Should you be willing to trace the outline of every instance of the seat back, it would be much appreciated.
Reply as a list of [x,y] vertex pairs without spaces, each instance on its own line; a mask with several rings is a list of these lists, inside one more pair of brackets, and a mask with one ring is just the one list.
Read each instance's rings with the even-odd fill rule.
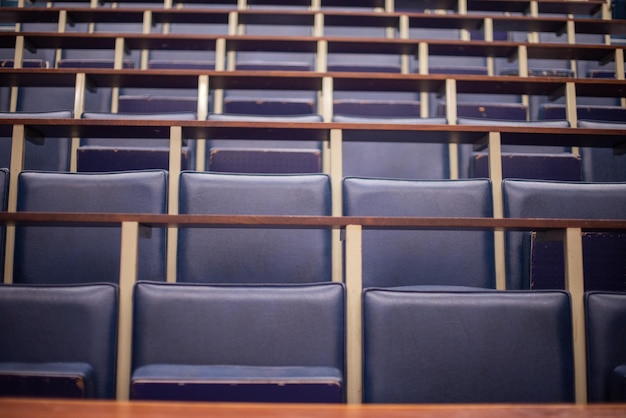
[[569,295],[565,292],[443,291],[416,291],[385,289],[365,289],[363,300],[364,369],[363,400],[369,403],[517,403],[574,402],[572,331]]
[[[449,164],[448,145],[436,143],[411,143],[389,142],[381,138],[380,142],[343,141],[342,165],[344,176],[382,177],[412,179],[444,179],[449,178]],[[404,117],[382,117],[378,115],[361,114],[357,116],[343,115],[337,115],[333,117],[333,122],[350,123],[434,124],[446,124],[446,118],[423,118],[406,116]],[[361,111],[366,110],[362,106]]]
[[[18,211],[45,212],[146,213],[167,214],[167,172],[159,170],[112,173],[77,173],[21,172],[18,179]],[[47,284],[101,282],[117,282],[119,277],[121,227],[55,226],[21,226],[16,228],[14,274],[14,283]],[[165,280],[165,258],[166,236],[164,229],[151,229],[150,236],[139,239],[139,255],[138,278],[154,280]]]
[[[480,231],[406,231],[364,230],[363,235],[363,287],[386,287],[416,285],[456,285],[495,288],[495,277],[493,233]],[[343,183],[344,215],[353,216],[492,217],[492,204],[491,183],[488,179],[431,181],[359,178],[346,178]]]
[[[0,331],[3,341],[0,345],[0,366],[3,381],[21,370],[35,371],[47,368],[53,371],[47,378],[53,378],[66,370],[71,371],[77,363],[89,365],[94,374],[86,381],[85,395],[98,398],[115,398],[115,376],[118,306],[118,290],[116,285],[102,283],[87,285],[48,286],[0,285]],[[65,396],[53,387],[37,392],[38,386],[24,385],[20,387],[3,387],[11,396],[51,396],[53,392],[58,396]]]
[[[582,147],[581,152],[583,167],[583,175],[585,181],[596,182],[613,182],[626,181],[626,155],[616,155],[611,148],[592,148]],[[608,115],[605,115],[605,120],[579,120],[578,125],[581,128],[598,129],[622,129],[626,128],[624,117],[617,122],[608,121]]]
[[626,394],[624,390],[625,375],[616,370],[619,366],[626,366],[626,293],[610,292],[587,292],[584,297],[586,321],[588,402],[626,402]]
[[[327,281],[331,279],[330,246],[331,231],[323,229],[275,229],[217,228],[180,228],[178,243],[177,281],[188,282],[231,283],[286,283]],[[326,174],[292,175],[254,175],[196,172],[182,172],[180,178],[180,191],[179,214],[231,214],[327,216],[331,214],[330,180]]]
[[[133,170],[160,169],[169,170],[169,139],[141,138],[81,138],[81,145],[78,150],[77,163],[78,171],[85,172],[99,172]],[[161,120],[197,120],[196,112],[137,113],[84,112],[81,118],[86,119]],[[185,169],[195,168],[195,141],[191,141],[188,145],[184,143],[181,155],[181,166]]]
[[[69,170],[70,150],[70,138],[45,138],[44,142],[27,140],[25,145],[24,162],[24,168],[28,170],[65,171]],[[50,119],[73,118],[73,112],[69,111],[55,111],[51,112],[0,112],[0,119],[19,118]],[[0,137],[0,167],[9,167],[11,160],[12,137]]]
[[[0,168],[0,211],[7,211],[7,203],[9,184],[9,170],[5,168]],[[5,228],[4,226],[0,228],[0,269],[4,270],[5,246]]]
[[[209,151],[207,165],[212,172],[247,173],[265,174],[322,173],[321,141],[280,140],[256,140],[247,138],[235,139],[225,139],[215,138],[208,141]],[[317,114],[307,114],[292,116],[244,115],[228,113],[229,114],[210,114],[207,119],[213,121],[278,122],[322,122],[322,117]]]
[[[626,219],[626,183],[593,183],[571,182],[537,181],[514,179],[504,179],[503,184],[503,194],[504,216],[511,218],[567,218],[590,219]],[[530,234],[523,232],[507,232],[506,237],[506,257],[507,289],[530,289],[530,261],[528,253]]]
[[[201,375],[203,385],[217,384],[225,373],[234,372],[235,382],[244,374],[256,384],[263,385],[264,375],[259,373],[286,368],[298,375],[305,369],[316,368],[332,369],[344,376],[345,348],[344,286],[340,283],[293,285],[223,285],[152,283],[139,283],[135,286],[134,301],[132,369],[134,381],[139,369],[161,364],[160,371],[170,369],[169,381],[175,380],[175,376],[188,381],[193,375],[181,375],[179,371],[193,365],[196,377]],[[222,396],[239,392],[234,399],[251,400],[243,383],[238,387],[225,388]],[[200,399],[221,400],[229,399],[210,392],[199,395]],[[187,385],[191,387],[174,389],[181,397],[185,390],[193,390],[192,385]],[[311,399],[316,395],[308,394],[304,399]],[[164,394],[170,399],[176,394]]]
[[[582,176],[581,159],[579,155],[572,154],[569,147],[521,145],[506,145],[501,147],[503,152],[502,165],[502,174],[504,178],[516,178],[569,181],[580,181]],[[524,127],[550,127],[561,128],[570,127],[567,120],[535,121],[500,120],[462,117],[458,119],[458,124],[463,125],[519,126]],[[473,152],[470,163],[469,170],[470,176],[480,178],[489,176],[488,156],[486,152]]]

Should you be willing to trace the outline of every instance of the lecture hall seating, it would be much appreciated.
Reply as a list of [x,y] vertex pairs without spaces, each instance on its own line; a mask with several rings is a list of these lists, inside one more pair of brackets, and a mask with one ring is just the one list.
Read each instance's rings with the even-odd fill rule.
[[[126,172],[82,173],[24,171],[19,174],[17,211],[43,212],[98,213],[167,213],[167,172],[160,170],[138,170]],[[37,226],[21,226],[16,228],[15,238],[14,283],[25,284],[57,284],[103,282],[117,283],[120,269],[120,228]],[[138,269],[139,277],[148,280],[165,280],[165,260],[166,242],[165,231],[160,228],[153,228],[145,231],[145,236],[140,239],[139,248],[140,259]]]
[[0,331],[4,337],[0,347],[0,396],[83,398],[102,398],[113,399],[115,395],[115,375],[118,310],[118,288],[115,284],[93,283],[69,285],[0,285]]
[[[181,282],[220,283],[296,283],[331,281],[331,246],[330,231],[321,229],[300,230],[219,228],[215,229],[179,228],[177,268],[177,280]],[[180,174],[179,214],[293,215],[329,216],[331,212],[330,178],[325,174],[276,174],[254,175],[232,173],[186,172]]]
[[[60,171],[68,171],[70,167],[70,138],[37,138],[35,135],[27,141],[25,147],[25,155],[23,165],[24,169],[33,170]],[[52,111],[48,112],[0,112],[0,117],[5,119],[18,117],[27,118],[39,118],[43,119],[66,118],[73,118],[73,112],[69,111]],[[12,143],[10,137],[0,137],[0,167],[5,167],[9,168],[11,163],[11,149]]]
[[371,288],[364,291],[363,301],[364,369],[363,402],[368,403],[565,403],[574,402],[572,338],[569,295],[565,292],[507,292],[457,288],[429,290],[419,290]]
[[[368,230],[363,232],[363,288],[426,285],[447,285],[495,288],[495,276],[493,255],[494,245],[492,233],[481,231],[382,231]],[[347,177],[343,182],[344,204],[344,216],[397,216],[443,217],[491,217],[493,209],[491,183],[486,179],[456,180],[403,180]]]
[[[575,182],[541,181],[514,179],[504,179],[503,186],[504,217],[517,218],[565,218],[588,219],[624,219],[626,215],[626,183],[597,183]],[[530,263],[530,254],[529,250],[531,234],[527,232],[508,232],[506,242],[506,253],[507,289],[529,289],[532,285],[530,281],[532,267]],[[554,261],[557,266],[560,261]]]
[[[623,337],[618,315],[597,309],[624,300],[613,278],[595,281],[588,256],[583,253],[587,290],[602,289],[586,295],[587,328],[581,330],[582,298],[579,291],[563,292],[564,261],[541,252],[544,245],[564,246],[549,232],[493,227],[501,214],[545,227],[582,222],[563,218],[626,220],[624,183],[624,157],[619,155],[624,129],[621,116],[625,101],[623,42],[626,26],[603,0],[428,0],[423,2],[368,0],[355,5],[343,0],[302,1],[247,0],[200,3],[125,2],[97,4],[79,0],[46,4],[39,0],[0,10],[0,58],[0,131],[10,138],[10,118],[35,118],[35,111],[65,111],[60,122],[45,116],[40,123],[27,122],[25,166],[13,161],[8,208],[19,216],[34,212],[86,212],[171,214],[171,224],[138,224],[139,264],[137,275],[120,265],[134,256],[120,252],[120,225],[15,225],[7,220],[7,265],[4,290],[43,290],[86,289],[101,281],[114,290],[119,279],[120,329],[109,328],[109,344],[117,344],[117,370],[106,376],[106,393],[88,379],[80,396],[143,399],[399,403],[539,403],[624,401]],[[133,166],[109,165],[84,173],[85,140],[119,157],[121,146],[142,146],[141,155],[159,153],[158,170],[108,171],[146,168],[144,157],[134,159]],[[297,223],[298,215],[313,217],[325,227],[286,228],[264,225],[212,225],[207,215],[244,215],[249,222],[265,222],[256,215],[276,215]],[[550,156],[547,168],[510,172],[509,150],[530,149],[544,154],[520,155],[526,159]],[[590,251],[590,236],[618,240],[621,233],[583,230],[583,251]],[[53,144],[62,148],[61,153],[33,167],[32,159]],[[489,227],[448,228],[457,218],[477,218]],[[165,144],[176,147],[180,135],[183,142],[182,174]],[[448,231],[410,224],[423,217],[438,218]],[[363,228],[363,242],[354,266],[354,229]],[[488,143],[489,152],[504,153],[502,169],[479,148]],[[540,202],[520,195],[533,185],[544,191]],[[559,285],[544,283],[540,267],[559,275]],[[125,192],[112,191],[113,178],[124,179]],[[148,179],[151,186],[129,185],[132,176]],[[73,190],[61,192],[60,178],[73,180]],[[405,217],[410,230],[387,226]],[[568,180],[563,182],[513,180],[508,177]],[[597,110],[605,113],[594,121],[581,120]],[[284,155],[308,160],[286,165]],[[32,328],[7,326],[25,336]],[[581,392],[582,368],[590,378]],[[81,363],[76,369],[88,376],[90,367]],[[355,293],[353,278],[364,276]],[[587,330],[587,351],[579,345]],[[344,224],[351,215],[356,225]]]
[[588,357],[588,380],[589,402],[626,402],[626,344],[626,293],[620,292],[611,292],[595,291],[585,293],[586,330]]
[[154,283],[140,282],[135,286],[134,305],[133,373],[131,381],[131,399],[251,402],[276,402],[339,403],[344,401],[345,357],[344,286],[340,283],[261,285],[187,284]]
[[[9,185],[9,172],[7,168],[0,168],[0,211],[6,211],[7,209],[8,183]],[[4,271],[5,245],[5,229],[3,226],[0,230],[0,268]]]

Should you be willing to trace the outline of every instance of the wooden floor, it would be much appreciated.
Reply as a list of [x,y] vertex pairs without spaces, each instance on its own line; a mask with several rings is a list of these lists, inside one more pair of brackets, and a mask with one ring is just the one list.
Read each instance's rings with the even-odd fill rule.
[[63,417],[90,418],[160,418],[179,417],[276,418],[402,418],[439,417],[490,418],[494,417],[521,418],[559,417],[576,418],[626,418],[626,404],[580,405],[344,405],[256,404],[200,403],[150,402],[87,401],[12,399],[0,399],[0,418],[59,418]]

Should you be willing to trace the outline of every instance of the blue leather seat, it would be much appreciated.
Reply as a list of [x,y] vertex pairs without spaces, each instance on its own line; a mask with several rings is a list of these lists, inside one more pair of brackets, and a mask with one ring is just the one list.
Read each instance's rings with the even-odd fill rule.
[[[31,112],[54,111],[68,109],[74,109],[75,99],[75,87],[27,87],[20,89],[18,104],[18,110]],[[100,59],[88,58],[92,52],[102,52],[96,49],[92,50],[82,49],[76,58],[63,59],[58,62],[58,68],[77,69],[114,68],[114,58]],[[112,96],[112,87],[100,86],[94,90],[86,89],[84,99],[84,110],[91,112],[106,112],[111,110]],[[133,62],[124,60],[124,68],[134,68]],[[54,58],[49,62],[54,63]]]
[[[27,138],[24,157],[24,169],[31,170],[60,171],[65,171],[69,170],[70,144],[70,138],[46,138],[42,143],[37,140],[37,143]],[[73,111],[55,111],[53,112],[0,112],[0,119],[20,118],[49,119],[73,118]],[[12,139],[10,137],[0,137],[0,167],[10,167]]]
[[[146,213],[167,214],[167,173],[162,170],[144,171],[100,173],[21,172],[18,179],[18,211],[45,212]],[[14,275],[14,283],[50,284],[105,282],[117,282],[119,277],[120,257],[120,227],[56,226],[21,226],[16,228]],[[165,269],[166,235],[164,229],[154,228],[149,237],[141,237],[139,241],[139,254],[138,277],[142,279],[165,280]]]
[[[81,138],[81,143],[77,152],[77,167],[80,172],[100,172],[134,170],[157,169],[169,170],[169,139],[139,138]],[[194,112],[158,113],[109,113],[85,112],[81,117],[85,119],[139,119],[196,120],[198,115]],[[188,145],[184,143],[181,155],[181,168],[186,169],[195,168],[195,141],[191,141]]]
[[[626,108],[616,105],[577,105],[577,118],[579,121],[586,120],[610,122],[624,122],[626,119]],[[543,104],[539,111],[539,120],[551,120],[560,119],[562,120],[566,118],[566,108],[564,104]]]
[[[331,281],[331,231],[324,229],[257,229],[235,228],[179,228],[177,274],[177,281],[186,282],[229,283],[293,283]],[[179,214],[232,214],[329,216],[331,212],[330,178],[324,174],[288,175],[253,175],[199,172],[183,172],[180,176],[180,191]]]
[[[615,182],[626,181],[626,155],[615,155],[612,149],[608,148],[590,148],[582,147],[581,152],[583,167],[583,175],[585,181],[596,182]],[[580,128],[601,129],[622,129],[626,128],[626,119],[622,119],[614,122],[603,120],[605,118],[596,118],[599,120],[579,120],[578,125]]]
[[[516,179],[504,179],[503,184],[503,194],[504,216],[511,218],[568,218],[591,219],[626,219],[626,183],[599,183],[536,181]],[[525,232],[508,232],[506,239],[506,257],[507,289],[529,289],[531,285],[530,280],[530,234]],[[552,263],[561,267],[564,263],[555,258]]]
[[[492,232],[474,231],[429,231],[363,230],[363,288],[426,285],[447,285],[495,288],[494,245]],[[409,216],[432,217],[492,217],[491,182],[486,179],[462,180],[410,180],[355,178],[347,177],[343,181],[344,216]]]
[[250,402],[342,402],[344,398],[345,327],[343,283],[333,283],[298,285],[217,285],[154,283],[140,283],[136,284],[134,297],[133,350],[131,388],[131,399],[186,400]]
[[[316,92],[305,90],[270,90],[264,89],[246,90],[230,89],[225,91],[223,111],[228,114],[274,116],[292,116],[309,115],[316,112]],[[269,62],[239,63],[235,66],[237,70],[260,71],[299,71],[303,72],[312,71],[312,67],[309,63],[294,62],[267,61]]]
[[115,398],[115,371],[117,342],[118,290],[116,285],[99,283],[87,285],[50,286],[0,285],[0,332],[4,341],[0,345],[0,396],[96,398]]
[[[8,86],[2,86],[0,89],[0,112],[10,111],[10,103],[12,91],[12,88]],[[14,59],[12,58],[14,54],[14,50],[5,49],[4,51],[0,51],[0,68],[14,68]],[[22,68],[46,68],[47,63],[41,59],[22,59]]]
[[420,104],[419,100],[364,100],[347,98],[343,99],[334,100],[333,105],[333,113],[335,117],[359,117],[392,118],[404,117],[409,118],[420,118]]
[[[383,137],[380,142],[343,141],[343,176],[381,177],[415,179],[444,179],[449,178],[449,164],[448,145],[436,143],[401,143],[385,142]],[[446,124],[446,118],[393,117],[367,116],[335,115],[333,122],[354,123],[435,124]],[[423,135],[417,131],[415,135]]]
[[[521,178],[547,180],[580,181],[582,177],[581,157],[571,153],[569,147],[505,145],[502,149],[502,170],[503,178]],[[524,126],[557,127],[569,127],[569,123],[565,120],[537,121],[501,120],[461,117],[456,121],[460,125]],[[472,152],[469,167],[469,176],[481,178],[487,177],[489,172],[487,152]],[[465,153],[460,153],[461,158],[466,158]]]
[[574,371],[570,298],[566,292],[523,292],[464,290],[416,291],[372,288],[364,290],[363,301],[364,371],[363,378],[363,401],[367,403],[519,403],[574,402]]
[[[198,106],[198,88],[191,89],[175,88],[161,88],[155,86],[151,88],[121,88],[118,103],[118,113],[156,113],[197,112]],[[181,61],[176,58],[179,53],[194,53],[200,56],[208,51],[197,52],[199,51],[151,51],[152,55],[162,56],[164,52],[169,59],[151,59],[148,64],[148,69],[187,70],[203,71],[215,69],[215,64],[211,61]],[[209,105],[211,100],[209,95]]]
[[[322,173],[322,143],[314,141],[280,140],[224,139],[215,138],[208,141],[207,145],[209,149],[207,165],[209,171],[216,172],[244,173],[253,174],[285,174]],[[321,116],[316,114],[289,116],[244,115],[234,114],[210,114],[207,119],[213,121],[288,122],[322,122]]]
[[[7,203],[9,184],[9,170],[5,168],[0,168],[0,211],[7,211]],[[3,225],[0,229],[0,269],[4,270],[5,246],[5,228]]]
[[626,402],[626,293],[610,292],[587,292],[584,299],[586,318],[588,402]]

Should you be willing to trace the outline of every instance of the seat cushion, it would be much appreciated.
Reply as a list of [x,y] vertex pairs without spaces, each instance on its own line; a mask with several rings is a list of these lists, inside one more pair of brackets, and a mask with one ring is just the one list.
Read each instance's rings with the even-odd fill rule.
[[86,363],[71,363],[65,362],[43,363],[2,362],[0,366],[0,395],[5,396],[70,398],[92,398],[95,394],[95,373],[93,367]]
[[342,401],[343,386],[342,375],[338,369],[327,367],[276,367],[221,365],[166,365],[160,364],[140,367],[133,374],[131,380],[131,395],[133,399],[185,400],[208,401],[259,402],[311,402],[338,403]]

